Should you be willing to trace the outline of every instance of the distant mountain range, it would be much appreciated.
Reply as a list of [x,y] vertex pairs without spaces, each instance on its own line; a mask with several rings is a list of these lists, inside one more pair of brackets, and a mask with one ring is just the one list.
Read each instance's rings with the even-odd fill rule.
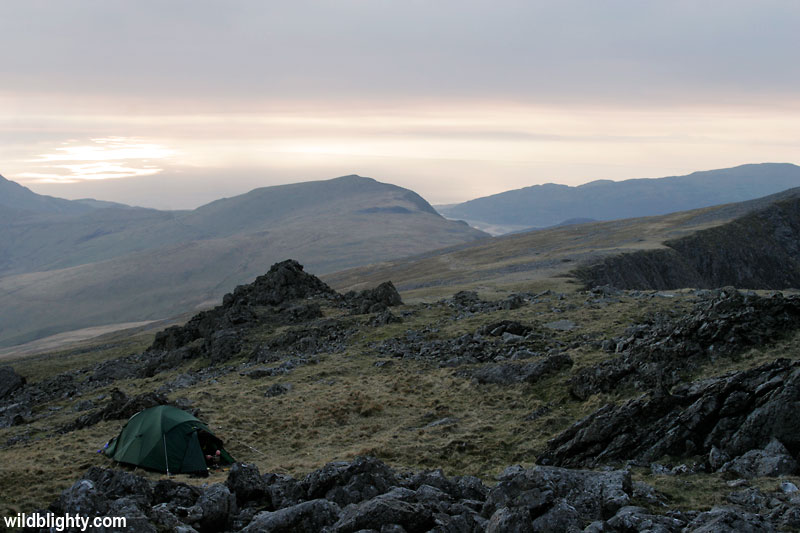
[[6,179],[0,182],[0,302],[0,345],[13,345],[60,332],[91,326],[165,318],[214,300],[238,285],[264,273],[272,263],[288,257],[298,258],[312,272],[323,273],[405,256],[488,237],[465,224],[444,219],[422,198],[410,190],[358,176],[347,176],[336,179],[262,188],[231,198],[222,199],[190,211],[162,211],[88,201],[71,201],[39,195]]
[[523,188],[447,206],[437,206],[438,211],[448,218],[465,220],[473,226],[495,234],[509,233],[522,230],[555,226],[569,219],[611,220],[664,214],[715,205],[749,200],[800,186],[800,167],[792,164],[765,163],[745,165],[727,169],[696,172],[689,175],[650,179],[633,179],[621,181],[599,180],[575,187],[550,183]]

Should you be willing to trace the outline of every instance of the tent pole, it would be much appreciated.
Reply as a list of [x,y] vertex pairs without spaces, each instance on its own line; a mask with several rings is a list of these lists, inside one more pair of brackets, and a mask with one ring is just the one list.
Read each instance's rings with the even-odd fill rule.
[[165,457],[166,469],[168,477],[170,476],[168,461],[167,452],[167,448],[166,443],[165,436],[166,435],[162,434],[164,445]]

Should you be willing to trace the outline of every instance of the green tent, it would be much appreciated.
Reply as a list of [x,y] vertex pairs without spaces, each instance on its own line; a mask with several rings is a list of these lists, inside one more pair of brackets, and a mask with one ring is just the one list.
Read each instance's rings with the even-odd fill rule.
[[224,450],[222,440],[215,436],[207,426],[189,413],[169,405],[162,405],[143,410],[131,417],[118,436],[110,441],[104,450],[104,454],[119,462],[168,473],[207,473],[206,455],[214,455],[216,450],[220,450],[220,464],[231,464],[235,460]]

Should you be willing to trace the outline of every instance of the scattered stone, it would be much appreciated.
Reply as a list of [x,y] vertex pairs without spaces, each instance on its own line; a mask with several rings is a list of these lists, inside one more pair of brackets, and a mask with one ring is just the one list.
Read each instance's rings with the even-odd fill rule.
[[293,389],[293,385],[290,383],[276,383],[268,388],[265,394],[266,398],[279,396],[285,394],[289,392]]
[[13,393],[24,386],[26,382],[26,379],[15,372],[11,366],[0,366],[0,401],[5,399]]

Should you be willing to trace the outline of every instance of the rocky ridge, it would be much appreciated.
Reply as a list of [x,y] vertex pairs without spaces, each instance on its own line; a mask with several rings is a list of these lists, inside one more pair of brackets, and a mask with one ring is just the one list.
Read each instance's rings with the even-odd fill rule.
[[[767,495],[756,488],[730,492],[727,505],[705,512],[653,511],[661,503],[652,488],[632,480],[627,470],[591,471],[542,466],[534,468],[508,467],[493,487],[472,476],[447,477],[440,471],[398,472],[372,457],[359,457],[352,461],[330,463],[300,479],[275,473],[261,474],[254,465],[238,463],[231,468],[226,481],[201,488],[168,480],[150,481],[125,471],[92,467],[47,509],[57,514],[78,513],[91,516],[114,515],[128,517],[128,531],[146,532],[179,531],[186,533],[220,531],[267,532],[317,531],[329,533],[406,532],[498,533],[503,532],[615,532],[644,531],[674,532],[697,531],[776,531],[776,527],[797,527],[800,523],[800,493],[791,482]],[[769,500],[769,515],[763,513]]]

